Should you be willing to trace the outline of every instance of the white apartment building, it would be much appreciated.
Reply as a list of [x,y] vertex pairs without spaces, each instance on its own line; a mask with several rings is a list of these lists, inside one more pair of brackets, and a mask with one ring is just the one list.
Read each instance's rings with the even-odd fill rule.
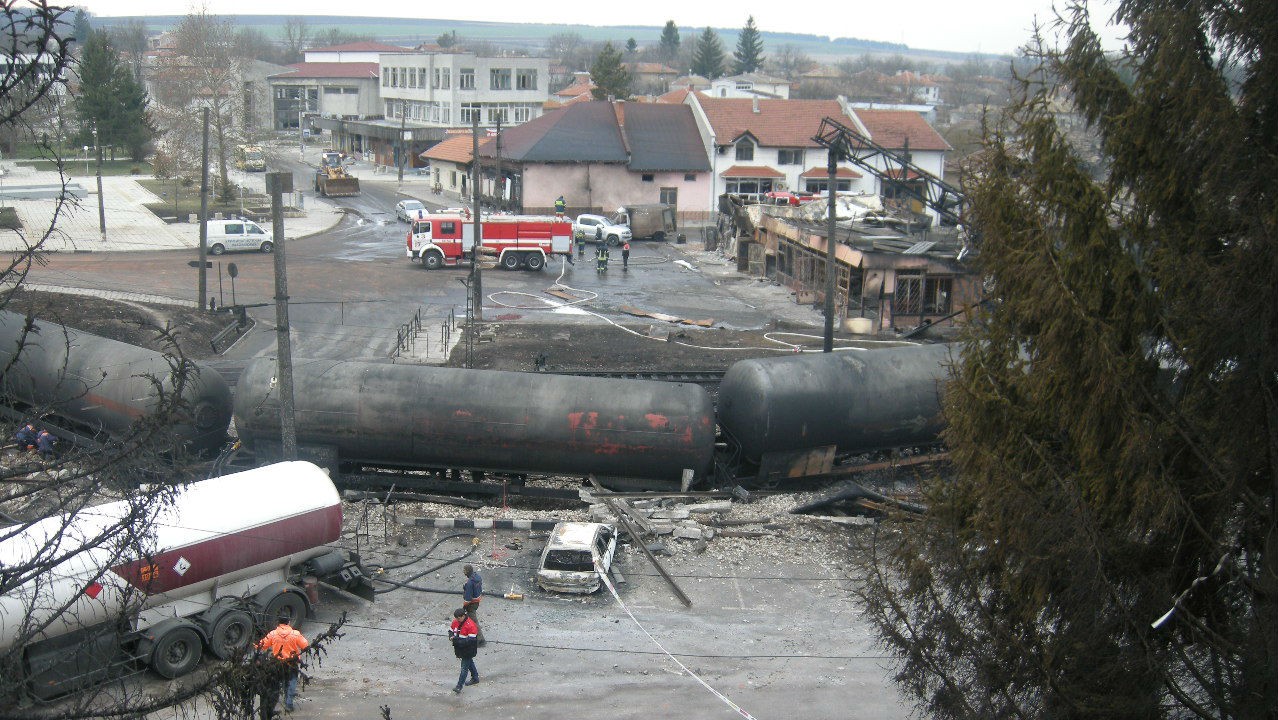
[[471,53],[418,52],[405,54],[385,54],[380,57],[380,89],[385,119],[398,120],[406,114],[405,121],[418,125],[444,127],[469,127],[476,115],[482,127],[519,125],[541,115],[544,104],[549,98],[550,62],[548,58],[524,57],[481,57]]

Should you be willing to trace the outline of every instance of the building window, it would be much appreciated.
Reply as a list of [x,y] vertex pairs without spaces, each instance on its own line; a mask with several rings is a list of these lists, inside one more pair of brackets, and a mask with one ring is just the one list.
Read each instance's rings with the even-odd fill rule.
[[490,70],[490,90],[507,90],[511,89],[511,70],[508,68],[502,69],[494,68]]
[[923,292],[924,313],[931,315],[946,315],[952,313],[951,302],[953,279],[948,277],[929,277],[925,280]]
[[451,124],[451,106],[445,105],[441,110],[440,123],[446,125]]
[[382,67],[382,87],[389,87],[390,77],[390,68],[386,67]]
[[[817,179],[811,178],[805,180],[805,184],[804,191],[812,193],[825,193],[828,189],[828,178],[823,178]],[[847,192],[851,190],[851,179],[836,179],[836,184],[837,192]]]
[[804,152],[802,148],[792,149],[787,149],[783,148],[778,150],[778,164],[783,165],[803,165],[803,160]]
[[516,87],[520,90],[537,90],[537,69],[521,69],[517,71],[516,80]]
[[683,178],[685,182],[695,182],[697,179],[697,175],[694,173],[686,173]]
[[513,110],[513,117],[516,124],[527,122],[531,119],[532,113],[532,109],[528,106],[516,106]]
[[437,69],[438,81],[437,87],[440,89],[450,89],[451,85],[451,68],[445,68],[447,67]]
[[752,161],[754,158],[754,144],[747,140],[736,143],[735,159],[739,161]]
[[466,125],[473,124],[480,116],[480,105],[477,103],[466,103],[461,105],[461,122]]
[[459,72],[459,89],[464,90],[475,90],[475,72],[474,68],[462,68]]
[[641,180],[644,182],[654,182],[654,174],[646,173],[641,175]]
[[774,188],[774,179],[761,179],[741,178],[741,179],[729,179],[726,184],[726,192],[729,194],[757,194],[771,192]]
[[663,187],[660,191],[660,195],[659,202],[673,207],[677,205],[677,201],[678,189],[673,187]]

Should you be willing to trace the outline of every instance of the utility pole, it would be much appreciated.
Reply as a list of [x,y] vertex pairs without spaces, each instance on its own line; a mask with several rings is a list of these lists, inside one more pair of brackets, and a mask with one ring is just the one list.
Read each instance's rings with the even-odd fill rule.
[[835,308],[835,292],[837,271],[836,252],[836,212],[837,164],[841,156],[842,143],[836,143],[827,148],[828,156],[827,162],[828,182],[828,213],[827,224],[825,282],[825,318],[823,351],[829,353],[833,351],[833,343]]
[[207,297],[207,274],[206,270],[207,254],[208,181],[209,127],[209,108],[204,106],[202,115],[203,119],[203,136],[201,162],[201,177],[199,227],[199,244],[198,285],[197,308],[206,307]]
[[290,332],[288,313],[288,295],[286,269],[282,194],[293,192],[293,177],[291,173],[275,172],[266,174],[266,182],[272,205],[272,230],[274,245],[275,298],[277,334],[277,377],[279,381],[280,402],[281,451],[283,460],[297,460],[297,434],[294,407],[294,390],[292,370]]
[[400,105],[401,119],[401,124],[398,144],[398,156],[397,160],[398,172],[398,183],[402,185],[406,155],[406,130],[407,100],[402,100]]
[[106,242],[106,226],[102,179],[103,153],[96,126],[96,119],[92,131],[96,148],[97,162],[96,180],[97,186],[100,232],[102,241]]
[[497,198],[497,205],[498,209],[504,209],[505,196],[504,187],[504,179],[502,175],[501,134],[501,120],[499,115],[496,125],[495,151],[496,153],[496,181],[494,193]]
[[471,286],[473,313],[476,320],[482,322],[482,285],[480,265],[480,259],[482,255],[482,241],[480,211],[481,211],[479,185],[480,172],[479,167],[479,113],[476,109],[472,114],[472,150],[471,189],[473,213],[472,278]]

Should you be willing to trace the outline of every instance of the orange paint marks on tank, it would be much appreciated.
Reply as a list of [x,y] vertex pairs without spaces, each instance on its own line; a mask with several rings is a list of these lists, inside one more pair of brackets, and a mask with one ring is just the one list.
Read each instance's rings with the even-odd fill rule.
[[473,417],[473,413],[467,410],[457,410],[454,414],[455,417],[461,417],[468,418]]
[[670,421],[668,417],[658,414],[650,413],[645,415],[649,425],[654,430],[664,430],[670,428]]
[[568,414],[569,425],[570,429],[588,431],[596,427],[598,420],[598,412],[573,412]]

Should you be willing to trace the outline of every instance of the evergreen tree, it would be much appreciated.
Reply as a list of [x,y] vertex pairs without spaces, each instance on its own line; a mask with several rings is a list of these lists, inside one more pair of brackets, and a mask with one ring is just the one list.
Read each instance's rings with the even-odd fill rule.
[[681,41],[678,28],[673,20],[668,20],[663,29],[659,43],[659,50],[661,58],[668,63],[674,61],[679,55]]
[[627,54],[633,55],[637,50],[637,43],[634,37],[630,37],[627,41],[625,46]]
[[592,96],[597,100],[603,100],[610,96],[619,99],[628,98],[630,93],[631,77],[629,71],[623,66],[621,53],[609,42],[605,43],[591,66],[591,80],[596,86],[592,91]]
[[75,41],[82,46],[87,43],[92,30],[89,13],[82,8],[77,8],[73,17],[72,29]]
[[[1113,21],[1129,28],[1125,55],[1105,54],[1082,2],[1066,14],[1062,41],[1035,38],[1027,58],[1036,62],[998,132],[991,131],[971,177],[971,217],[989,301],[976,312],[944,401],[956,477],[927,485],[930,512],[918,522],[887,525],[861,595],[885,645],[901,655],[895,679],[929,717],[1270,718],[1278,704],[1278,443],[1273,442],[1278,421],[1278,242],[1278,60],[1272,0],[1221,4],[1149,0],[1121,3]],[[1096,166],[1057,122],[1060,97],[1068,97],[1098,143],[1102,161]]]
[[712,80],[724,74],[725,53],[720,38],[708,25],[698,39],[695,47],[692,62],[692,72]]
[[80,94],[76,99],[76,112],[80,125],[79,144],[90,145],[94,144],[93,129],[97,130],[97,142],[108,148],[113,160],[117,147],[125,148],[134,160],[143,159],[147,145],[153,137],[154,129],[148,114],[148,100],[146,92],[130,68],[120,63],[118,53],[111,43],[109,34],[104,31],[90,31],[80,59]]
[[737,45],[733,55],[735,62],[735,66],[737,74],[750,73],[756,71],[764,64],[763,49],[763,42],[760,33],[754,23],[753,16],[749,16],[746,24],[739,35]]

